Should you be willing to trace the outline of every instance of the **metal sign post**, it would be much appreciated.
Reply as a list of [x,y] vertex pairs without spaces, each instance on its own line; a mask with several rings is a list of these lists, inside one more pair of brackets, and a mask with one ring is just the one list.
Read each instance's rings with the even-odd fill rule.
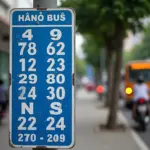
[[49,0],[36,0],[39,4],[36,3],[38,9],[12,9],[10,16],[10,69],[11,80],[10,91],[10,142],[13,147],[31,147],[35,150],[53,149],[62,148],[71,148],[74,144],[74,77],[74,48],[75,20],[73,11],[71,9],[59,8],[49,8],[48,2],[52,2]]
[[43,7],[46,8],[53,8],[51,9],[57,8],[57,0],[33,0],[33,8],[39,8],[37,7],[41,8]]

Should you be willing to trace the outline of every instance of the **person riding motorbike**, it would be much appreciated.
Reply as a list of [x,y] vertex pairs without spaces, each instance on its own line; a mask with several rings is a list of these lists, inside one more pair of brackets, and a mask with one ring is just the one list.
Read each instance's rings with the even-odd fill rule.
[[[142,76],[138,76],[136,83],[133,88],[133,93],[134,97],[133,102],[133,107],[132,111],[133,119],[137,118],[136,117],[136,110],[137,104],[136,103],[139,99],[140,98],[144,98],[148,103],[149,101],[149,96],[150,90],[148,86],[144,83],[144,77]],[[149,103],[147,104],[149,105]],[[149,108],[150,108],[150,107],[147,107]]]

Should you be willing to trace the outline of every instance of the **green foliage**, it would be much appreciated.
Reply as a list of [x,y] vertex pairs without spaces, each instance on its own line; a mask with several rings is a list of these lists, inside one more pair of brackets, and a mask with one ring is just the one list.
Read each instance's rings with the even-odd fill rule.
[[142,27],[142,23],[140,19],[145,17],[149,15],[150,13],[150,1],[148,0],[62,0],[62,6],[65,7],[72,7],[75,9],[76,13],[77,21],[78,31],[83,34],[88,33],[95,35],[103,36],[105,33],[105,36],[112,36],[114,33],[119,24],[123,26],[125,30],[128,29],[132,30],[134,32],[141,29]]
[[[71,7],[75,9],[76,15],[77,28],[80,33],[84,35],[89,34],[96,40],[95,43],[102,42],[105,46],[106,51],[107,49],[107,54],[112,54],[116,60],[115,60],[113,78],[110,80],[112,83],[113,89],[107,92],[111,94],[108,97],[108,101],[110,101],[112,106],[110,108],[109,118],[107,124],[109,128],[116,128],[117,113],[116,109],[117,101],[117,93],[119,90],[119,82],[117,82],[120,75],[121,65],[121,58],[123,44],[123,40],[126,35],[126,30],[130,30],[134,33],[139,30],[143,29],[143,24],[140,20],[150,15],[150,0],[62,0],[62,7]],[[97,43],[95,47],[88,43],[84,48],[87,53],[87,60],[91,62],[94,65],[98,64],[98,54],[96,57],[97,52],[100,48]],[[109,65],[113,64],[112,59]],[[112,72],[109,72],[108,75],[109,77]],[[147,50],[147,47],[143,48]],[[147,52],[144,54],[147,55]],[[109,99],[110,96],[110,100]]]
[[133,53],[133,50],[129,51],[124,51],[123,58],[123,66],[125,66],[129,61],[133,60],[133,54],[130,53]]
[[94,39],[94,38],[90,36],[86,36],[86,37],[82,46],[82,48],[86,56],[86,60],[88,64],[90,64],[96,69],[100,67],[100,45],[98,44],[97,43]]
[[75,66],[77,75],[82,76],[85,74],[85,68],[86,64],[84,60],[80,59],[76,56],[75,59]]
[[137,45],[129,52],[125,52],[124,57],[124,64],[128,62],[128,61],[135,60],[141,60],[145,59],[150,58],[150,24],[145,30],[143,34],[144,34],[144,36],[142,41],[143,42]]

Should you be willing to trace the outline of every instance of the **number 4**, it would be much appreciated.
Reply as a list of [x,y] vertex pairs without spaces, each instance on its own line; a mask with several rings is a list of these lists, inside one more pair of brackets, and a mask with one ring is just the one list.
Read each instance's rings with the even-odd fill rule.
[[22,38],[28,38],[28,40],[32,40],[33,36],[32,34],[32,30],[31,29],[27,29],[22,35]]
[[56,128],[61,128],[59,129],[64,130],[66,127],[64,120],[64,116],[63,118],[62,116],[58,122],[57,121]]
[[[56,124],[56,128],[61,129],[63,131],[66,127],[64,119],[64,117],[61,117]],[[48,121],[50,121],[49,125],[47,126],[46,130],[51,130],[51,131],[55,130],[55,127],[51,127],[54,125],[55,121],[56,120],[52,117],[48,117],[47,120]]]

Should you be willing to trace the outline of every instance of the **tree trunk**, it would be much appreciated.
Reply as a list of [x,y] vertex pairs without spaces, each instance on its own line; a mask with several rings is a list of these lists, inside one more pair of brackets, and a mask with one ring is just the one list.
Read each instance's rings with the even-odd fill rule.
[[120,79],[120,75],[122,63],[122,47],[117,51],[115,52],[116,56],[115,64],[114,69],[113,82],[112,95],[110,103],[110,109],[107,123],[107,127],[110,129],[115,129],[117,124],[117,115],[118,105],[119,91],[118,93],[119,89]]
[[113,52],[108,50],[106,50],[106,68],[108,81],[107,79],[107,91],[105,103],[105,107],[108,107],[110,103],[111,98],[112,88],[113,74]]
[[117,125],[117,116],[118,104],[119,94],[120,84],[120,77],[122,64],[123,46],[123,41],[125,34],[125,30],[124,25],[120,20],[116,20],[115,27],[116,25],[116,28],[113,36],[111,38],[110,36],[110,41],[111,42],[107,41],[108,48],[109,47],[109,43],[111,43],[111,45],[113,48],[114,49],[109,49],[111,52],[111,50],[113,51],[115,55],[114,68],[112,80],[112,86],[110,102],[110,107],[108,117],[107,124],[107,128],[111,129],[115,129]]

